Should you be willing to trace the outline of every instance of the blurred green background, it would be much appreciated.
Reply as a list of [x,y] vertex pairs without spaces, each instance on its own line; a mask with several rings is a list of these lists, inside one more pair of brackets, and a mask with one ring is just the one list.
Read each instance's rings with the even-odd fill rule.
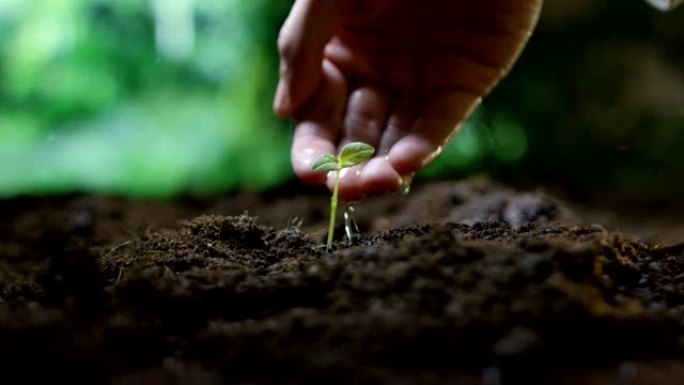
[[[291,122],[279,119],[270,111],[277,73],[276,43],[278,30],[292,1],[251,0],[0,0],[0,196],[93,192],[139,197],[170,198],[181,195],[219,195],[238,190],[262,190],[294,180],[289,160]],[[546,0],[540,24],[519,61],[436,162],[418,175],[418,180],[455,179],[483,173],[507,183],[555,188],[583,200],[616,195],[628,202],[684,202],[684,49],[684,8],[663,14],[640,0],[572,1]]]

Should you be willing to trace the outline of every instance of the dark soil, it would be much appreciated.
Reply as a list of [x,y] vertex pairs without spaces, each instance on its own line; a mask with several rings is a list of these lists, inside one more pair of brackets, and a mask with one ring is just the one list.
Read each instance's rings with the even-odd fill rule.
[[418,186],[408,195],[387,196],[355,204],[357,233],[347,240],[342,226],[333,251],[323,248],[328,210],[326,192],[280,190],[261,194],[243,193],[221,199],[138,202],[99,196],[22,198],[0,202],[0,378],[1,384],[65,381],[70,384],[484,384],[684,384],[684,244],[652,238],[653,231],[616,232],[619,223],[605,213],[573,207],[541,191],[517,191],[478,179],[456,183],[435,183]]

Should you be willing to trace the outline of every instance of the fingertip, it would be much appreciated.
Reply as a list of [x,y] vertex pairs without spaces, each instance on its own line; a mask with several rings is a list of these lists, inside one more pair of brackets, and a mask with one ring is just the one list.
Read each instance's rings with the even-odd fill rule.
[[[346,202],[358,201],[372,196],[376,196],[396,191],[402,186],[403,180],[399,173],[391,166],[386,157],[380,157],[371,159],[365,164],[346,169],[341,170],[340,176],[339,199]],[[331,192],[334,187],[335,174],[331,172],[328,176],[326,183]]]
[[[366,196],[361,180],[361,165],[343,169],[340,172],[340,183],[338,195],[340,201],[347,202],[359,201]],[[328,177],[326,183],[329,189],[332,191],[334,187],[335,175],[331,172]]]
[[308,160],[293,160],[293,169],[295,174],[299,180],[305,184],[310,185],[322,185],[326,183],[328,173],[324,172],[316,172],[311,169],[312,160],[310,163]]
[[[338,194],[339,201],[348,202],[358,201],[368,197],[380,195],[396,191],[403,185],[404,181],[400,175],[389,162],[386,157],[373,158],[363,165],[355,166],[340,171],[340,184]],[[325,183],[330,191],[334,191],[335,173],[331,172],[327,174]]]
[[295,173],[301,182],[307,185],[315,186],[324,185],[326,182],[326,173],[319,172],[317,173],[311,171],[305,170],[299,170],[295,169]]
[[303,183],[313,185],[320,185],[326,183],[327,173],[314,171],[312,168],[314,161],[321,155],[327,153],[334,153],[334,145],[330,142],[324,139],[311,136],[295,138],[291,152],[291,160],[294,171],[296,175]]
[[395,191],[401,187],[402,183],[402,178],[395,168],[391,165],[386,157],[377,157],[369,160],[361,172],[360,176],[364,191],[368,195],[380,195],[386,193]]
[[442,146],[436,145],[427,139],[417,135],[409,135],[398,141],[390,150],[387,159],[396,172],[401,175],[405,175],[417,172],[428,165],[437,157],[442,153]]

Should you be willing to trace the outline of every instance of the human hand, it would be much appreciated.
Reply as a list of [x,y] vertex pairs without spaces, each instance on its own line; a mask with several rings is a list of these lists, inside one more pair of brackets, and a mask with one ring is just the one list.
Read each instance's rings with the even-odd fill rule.
[[509,70],[522,50],[536,24],[543,0],[448,0],[297,0],[281,30],[278,43],[281,59],[280,79],[274,102],[274,111],[282,117],[295,117],[296,123],[291,151],[293,169],[300,180],[308,184],[327,184],[332,190],[332,179],[311,170],[313,161],[322,153],[333,153],[350,141],[361,141],[376,147],[376,153],[367,163],[347,169],[340,182],[340,200],[350,201],[394,191],[436,158],[481,101]]

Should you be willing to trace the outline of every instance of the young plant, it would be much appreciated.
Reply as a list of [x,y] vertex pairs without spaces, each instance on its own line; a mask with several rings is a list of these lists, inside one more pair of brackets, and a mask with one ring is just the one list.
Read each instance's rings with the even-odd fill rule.
[[318,157],[312,165],[312,169],[317,172],[327,172],[334,171],[335,173],[333,192],[331,199],[331,206],[329,227],[327,241],[327,248],[330,249],[332,244],[335,220],[338,201],[340,174],[342,169],[357,165],[365,161],[371,157],[375,150],[371,145],[360,142],[353,142],[343,146],[337,158],[331,154],[324,154]]

